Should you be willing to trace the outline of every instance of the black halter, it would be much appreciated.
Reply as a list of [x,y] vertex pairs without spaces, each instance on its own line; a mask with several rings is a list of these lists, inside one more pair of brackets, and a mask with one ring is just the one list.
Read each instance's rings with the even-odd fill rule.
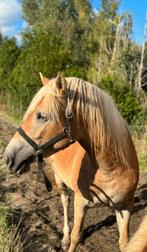
[[45,163],[44,159],[43,161],[43,156],[44,152],[51,148],[57,143],[62,140],[67,138],[69,139],[68,143],[64,146],[64,148],[69,146],[70,145],[75,142],[75,141],[72,136],[71,127],[72,118],[73,118],[72,110],[67,108],[65,116],[66,118],[66,125],[62,132],[55,136],[45,143],[41,145],[39,145],[33,140],[29,137],[21,127],[17,130],[19,133],[25,140],[35,151],[36,161],[38,165],[39,174],[41,171],[42,173],[42,168],[44,167]]

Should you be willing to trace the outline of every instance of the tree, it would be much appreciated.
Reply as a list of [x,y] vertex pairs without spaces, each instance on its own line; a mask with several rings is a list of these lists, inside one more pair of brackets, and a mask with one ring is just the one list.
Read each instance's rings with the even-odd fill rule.
[[[87,35],[90,31],[91,27],[91,17],[92,10],[89,1],[78,1],[74,0],[62,1],[55,0],[54,2],[45,0],[40,1],[29,1],[25,0],[23,5],[24,15],[31,25],[23,32],[23,42],[20,55],[18,58],[17,63],[8,80],[13,83],[11,91],[13,94],[13,100],[15,100],[16,109],[18,106],[21,114],[22,112],[22,107],[25,110],[32,96],[40,86],[40,82],[38,74],[41,71],[48,76],[51,77],[55,76],[59,70],[64,71],[67,76],[71,76],[75,75],[82,78],[86,79],[86,71],[89,65],[88,44],[86,40]],[[38,20],[32,20],[31,17],[35,11]]]
[[101,0],[102,10],[95,14],[94,21],[94,23],[91,38],[92,42],[95,46],[95,50],[92,51],[91,58],[92,59],[91,66],[89,73],[90,78],[95,82],[99,82],[103,76],[103,74],[110,71],[110,67],[112,58],[114,58],[115,53],[114,48],[116,49],[115,45],[118,38],[117,34],[118,34],[119,19],[120,19],[118,15],[117,14],[118,7],[119,5],[119,1],[105,0]]
[[[141,95],[139,94],[143,92],[142,85],[142,78],[143,72],[145,73],[144,61],[145,53],[147,38],[147,14],[146,12],[146,17],[145,24],[144,33],[143,44],[141,52],[140,62],[138,74],[138,78],[137,79],[135,89],[136,87],[137,96]],[[144,75],[145,77],[145,74]],[[144,79],[145,81],[145,78]]]
[[114,20],[117,14],[118,7],[120,3],[120,0],[101,0],[102,10],[102,14],[106,20],[107,19]]
[[2,93],[2,90],[6,89],[9,84],[8,82],[8,78],[14,68],[18,57],[20,53],[20,49],[18,47],[16,43],[16,40],[14,39],[2,38],[1,36],[0,49],[0,89]]
[[23,3],[22,8],[23,6],[23,15],[25,19],[28,23],[28,24],[32,26],[33,25],[35,24],[39,17],[39,11],[40,1],[38,0],[24,0]]

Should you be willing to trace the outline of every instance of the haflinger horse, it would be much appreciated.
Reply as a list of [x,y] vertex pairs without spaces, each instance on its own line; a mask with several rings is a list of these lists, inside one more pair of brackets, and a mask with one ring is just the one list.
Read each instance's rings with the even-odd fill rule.
[[[135,149],[126,123],[118,111],[111,98],[104,92],[93,84],[74,77],[65,78],[63,74],[59,73],[56,78],[49,80],[41,75],[42,81],[44,85],[35,96],[30,105],[23,119],[22,124],[8,145],[5,151],[4,157],[9,168],[13,172],[21,173],[26,170],[30,163],[36,160],[41,169],[44,164],[44,157],[50,160],[55,176],[55,180],[58,186],[61,186],[61,196],[64,207],[65,220],[63,242],[64,245],[71,241],[67,252],[74,252],[79,241],[83,222],[87,207],[90,202],[102,202],[115,210],[119,233],[119,244],[121,252],[124,252],[128,239],[128,226],[134,202],[134,192],[137,186],[139,174],[138,162]],[[62,186],[63,183],[75,191],[74,202],[74,224],[69,240],[69,229],[67,219],[67,199]],[[45,167],[46,177],[49,177]]]

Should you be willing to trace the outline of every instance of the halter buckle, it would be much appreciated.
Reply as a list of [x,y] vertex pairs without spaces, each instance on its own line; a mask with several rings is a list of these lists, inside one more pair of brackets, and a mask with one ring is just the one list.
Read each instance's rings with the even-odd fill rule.
[[43,151],[38,145],[38,149],[36,151],[36,156],[38,156],[43,155]]
[[73,115],[72,110],[68,109],[66,111],[66,118],[71,119],[73,118]]

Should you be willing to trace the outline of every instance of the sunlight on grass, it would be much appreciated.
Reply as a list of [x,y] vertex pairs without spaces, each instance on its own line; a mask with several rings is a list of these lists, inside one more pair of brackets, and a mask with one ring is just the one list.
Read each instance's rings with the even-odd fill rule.
[[135,137],[133,138],[135,146],[136,149],[139,162],[140,171],[143,172],[147,172],[147,133],[143,134],[143,135],[139,137]]
[[5,206],[0,206],[0,251],[5,252],[20,252],[22,245],[21,247],[20,235],[17,226],[13,225],[10,225],[9,227],[9,223],[8,219],[12,217],[10,216],[9,212],[9,208],[8,208]]

